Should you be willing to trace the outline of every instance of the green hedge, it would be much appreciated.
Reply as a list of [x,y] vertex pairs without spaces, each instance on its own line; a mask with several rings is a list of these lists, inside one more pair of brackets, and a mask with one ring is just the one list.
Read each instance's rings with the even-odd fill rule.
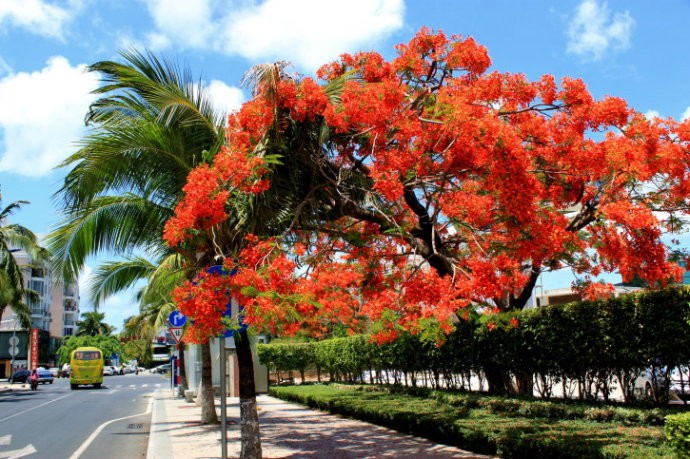
[[690,457],[690,413],[670,415],[666,417],[665,432],[668,443],[672,446],[679,458],[686,458]]
[[331,384],[324,385],[276,386],[270,389],[271,395],[319,409],[362,420],[478,453],[495,454],[507,458],[673,458],[673,452],[665,442],[663,428],[659,425],[663,412],[656,410],[657,416],[648,417],[648,410],[608,406],[591,406],[577,402],[545,402],[484,396],[476,394],[451,394],[419,388],[415,389],[355,385]]
[[469,376],[496,367],[514,374],[533,374],[543,398],[549,398],[555,386],[565,380],[577,382],[579,396],[586,399],[607,398],[612,384],[623,387],[628,403],[634,400],[633,388],[634,378],[642,369],[651,367],[670,369],[690,363],[690,291],[682,288],[628,295],[604,301],[573,303],[526,310],[515,313],[473,317],[460,321],[442,346],[422,340],[419,336],[403,335],[390,344],[378,345],[365,336],[331,339],[308,344],[259,345],[260,360],[278,371],[302,371],[306,368],[322,369],[330,374],[332,381],[355,381],[365,372],[369,375],[367,382],[398,385],[410,381],[414,387],[423,379],[426,386],[468,389]]

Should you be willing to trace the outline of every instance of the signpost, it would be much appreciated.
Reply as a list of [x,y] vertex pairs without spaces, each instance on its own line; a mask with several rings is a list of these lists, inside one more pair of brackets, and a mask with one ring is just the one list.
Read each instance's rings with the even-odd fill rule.
[[35,369],[38,367],[39,351],[39,329],[34,327],[31,331],[30,359],[30,369]]
[[179,327],[169,327],[168,330],[175,341],[178,345],[180,343],[182,335],[183,335],[183,328]]
[[171,360],[171,385],[174,387],[179,384],[180,374],[180,358],[183,351],[180,345],[181,339],[184,331],[183,327],[186,322],[186,316],[176,310],[170,313],[168,320],[171,326],[168,330],[170,334],[176,342],[176,351],[175,355]]
[[183,327],[183,326],[186,322],[186,316],[185,316],[181,313],[179,311],[175,310],[169,315],[169,322],[172,327],[179,328]]

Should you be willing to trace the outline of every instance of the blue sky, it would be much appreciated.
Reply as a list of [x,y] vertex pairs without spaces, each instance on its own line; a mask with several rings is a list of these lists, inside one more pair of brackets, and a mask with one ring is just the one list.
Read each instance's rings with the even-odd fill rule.
[[[238,85],[243,74],[252,64],[282,60],[292,61],[297,72],[308,75],[343,52],[374,50],[392,58],[395,44],[408,41],[421,26],[474,38],[488,48],[495,70],[526,74],[531,79],[547,74],[582,78],[595,96],[613,95],[625,98],[631,106],[644,113],[679,119],[690,115],[690,60],[688,56],[687,25],[690,21],[689,0],[642,1],[564,0],[559,1],[467,0],[225,0],[0,0],[0,185],[4,204],[21,199],[31,201],[13,220],[45,235],[58,220],[51,199],[65,173],[53,168],[72,151],[84,132],[83,119],[98,83],[95,75],[84,72],[85,66],[101,60],[118,59],[118,51],[127,48],[148,49],[186,65],[210,87],[219,108],[232,110],[248,97]],[[128,294],[111,297],[102,307],[108,322],[120,327],[122,319],[136,312],[136,307]],[[571,274],[547,276],[545,288],[567,287],[573,279]],[[82,294],[82,310],[87,309],[90,300]]]

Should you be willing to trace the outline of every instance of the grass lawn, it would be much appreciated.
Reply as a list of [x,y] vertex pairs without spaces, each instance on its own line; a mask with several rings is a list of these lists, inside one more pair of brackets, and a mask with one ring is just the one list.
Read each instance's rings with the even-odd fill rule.
[[663,419],[668,410],[602,405],[592,405],[561,401],[528,400],[418,389],[404,389],[364,385],[328,384],[293,386],[272,386],[270,392],[273,396],[335,413],[385,426],[478,453],[497,454],[502,457],[515,458],[670,458],[676,457],[664,440]]

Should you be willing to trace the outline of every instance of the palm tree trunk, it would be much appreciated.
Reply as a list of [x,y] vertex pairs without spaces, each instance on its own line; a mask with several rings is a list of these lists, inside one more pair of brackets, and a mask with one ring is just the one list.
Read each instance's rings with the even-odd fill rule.
[[240,459],[261,459],[262,455],[259,424],[256,397],[253,360],[248,333],[244,331],[239,333],[239,339],[235,339],[239,371],[240,420],[241,432],[241,448]]
[[202,355],[201,390],[199,396],[202,410],[201,415],[201,424],[218,424],[219,420],[215,408],[215,401],[212,380],[212,364],[210,343],[201,345]]

